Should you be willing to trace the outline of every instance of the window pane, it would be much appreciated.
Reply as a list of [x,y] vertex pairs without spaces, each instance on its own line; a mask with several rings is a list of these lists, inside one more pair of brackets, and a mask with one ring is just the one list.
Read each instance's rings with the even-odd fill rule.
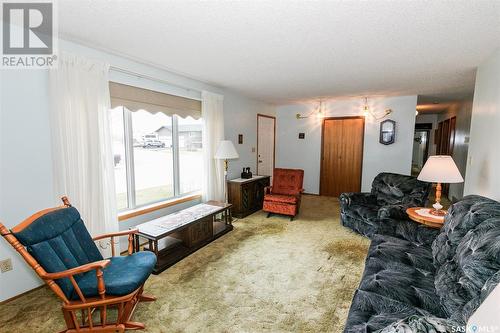
[[172,135],[172,118],[162,113],[152,114],[146,111],[142,110],[132,113],[133,143],[134,149],[134,168],[135,182],[136,204],[138,206],[147,204],[174,197],[173,172]]
[[125,150],[124,127],[124,116],[123,107],[118,107],[111,110],[111,117],[110,117],[112,137],[112,146],[114,162],[115,184],[117,204],[118,211],[128,207],[127,192],[127,178],[126,163]]
[[203,165],[202,150],[202,120],[200,119],[196,120],[190,117],[184,118],[178,117],[179,156],[180,189],[181,194],[201,190]]

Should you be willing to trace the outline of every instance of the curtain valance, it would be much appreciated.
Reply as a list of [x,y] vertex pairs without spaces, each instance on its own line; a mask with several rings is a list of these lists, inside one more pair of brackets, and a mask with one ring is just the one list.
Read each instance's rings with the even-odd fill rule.
[[123,106],[132,111],[135,111],[143,109],[153,113],[161,112],[169,116],[171,116],[175,114],[183,118],[190,116],[191,117],[197,119],[201,117],[201,101],[191,99],[155,91],[114,82],[109,83],[111,102],[112,108],[119,106]]

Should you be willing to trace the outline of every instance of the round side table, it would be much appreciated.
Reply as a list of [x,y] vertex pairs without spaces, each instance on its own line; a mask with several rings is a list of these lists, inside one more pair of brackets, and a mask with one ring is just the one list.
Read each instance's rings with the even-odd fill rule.
[[430,212],[432,208],[418,207],[407,208],[406,212],[411,220],[415,221],[415,222],[423,224],[429,227],[434,228],[440,229],[444,222],[444,216],[442,217],[431,215]]

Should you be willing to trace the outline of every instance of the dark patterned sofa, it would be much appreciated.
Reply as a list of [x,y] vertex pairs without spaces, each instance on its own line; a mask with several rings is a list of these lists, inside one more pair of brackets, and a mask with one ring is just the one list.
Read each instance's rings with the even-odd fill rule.
[[416,224],[407,223],[406,209],[411,207],[424,206],[426,202],[431,188],[431,184],[419,181],[415,177],[391,173],[381,173],[375,177],[372,186],[371,193],[344,193],[340,196],[341,210],[341,221],[343,225],[365,236],[370,237],[375,234],[380,233],[388,234],[415,241],[425,242],[436,237],[436,232],[429,232],[430,228],[424,228]]
[[366,260],[364,273],[360,285],[353,298],[344,333],[362,333],[379,332],[383,333],[410,332],[464,332],[463,327],[468,319],[500,281],[500,203],[480,196],[472,195],[464,198],[452,206],[446,216],[444,225],[431,245],[382,234],[374,234]]

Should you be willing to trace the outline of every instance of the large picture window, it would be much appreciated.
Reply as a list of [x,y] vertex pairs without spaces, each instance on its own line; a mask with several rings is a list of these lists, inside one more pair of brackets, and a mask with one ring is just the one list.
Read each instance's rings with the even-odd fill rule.
[[132,111],[122,106],[111,109],[111,117],[116,190],[118,209],[122,211],[132,209],[200,191],[202,178],[202,120],[193,118],[189,116],[183,118],[177,115],[169,116],[162,112],[152,113],[145,110]]

